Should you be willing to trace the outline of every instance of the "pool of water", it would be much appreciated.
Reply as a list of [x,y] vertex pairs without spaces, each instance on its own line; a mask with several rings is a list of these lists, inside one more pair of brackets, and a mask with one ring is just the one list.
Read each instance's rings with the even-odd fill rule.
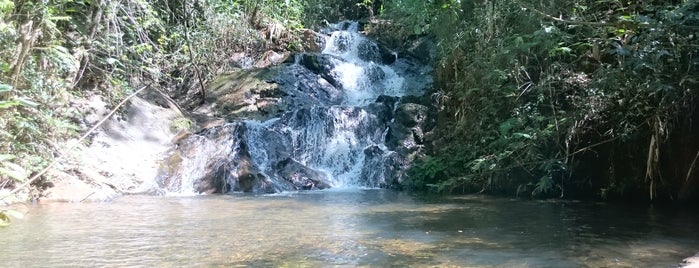
[[161,196],[124,196],[106,203],[54,203],[30,205],[25,217],[0,230],[0,261],[2,267],[71,267],[80,266],[209,267],[213,266],[314,267],[341,266],[400,267],[675,267],[684,258],[699,252],[699,214],[691,210],[673,210],[561,201],[527,201],[476,196],[442,197],[421,197],[385,190],[333,190],[265,195],[220,195],[185,197]]

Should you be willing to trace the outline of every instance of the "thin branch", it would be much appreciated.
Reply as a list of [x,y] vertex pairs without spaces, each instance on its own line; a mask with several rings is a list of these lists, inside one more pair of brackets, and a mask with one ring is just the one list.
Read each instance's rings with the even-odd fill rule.
[[686,175],[685,182],[688,182],[695,166],[698,158],[699,158],[699,151],[698,151],[690,166]]
[[568,24],[575,25],[580,25],[600,27],[609,26],[615,26],[615,24],[613,23],[592,22],[582,21],[578,21],[568,20],[553,16],[546,13],[528,5],[519,0],[515,0],[515,2],[521,6],[523,8],[531,10],[540,15],[546,18],[556,21]]
[[[75,148],[80,142],[86,138],[100,126],[108,119],[122,106],[130,99],[135,96],[146,88],[148,86],[145,86],[128,96],[123,100],[108,114],[100,121],[78,139],[74,144],[69,147],[66,151],[69,151]],[[33,176],[27,181],[17,187],[4,196],[0,197],[0,200],[3,200],[8,197],[13,195],[23,188],[29,185],[40,177],[48,171],[60,160],[65,159],[65,154],[59,153],[59,157],[54,159],[49,165]]]
[[187,8],[187,4],[186,0],[185,0],[183,5],[185,16],[185,40],[187,43],[187,50],[191,61],[194,68],[197,79],[199,83],[201,95],[201,100],[200,104],[206,103],[206,90],[198,65],[195,61],[194,54],[193,56],[191,42],[189,36],[189,30],[190,24],[189,22],[190,18],[189,13]]

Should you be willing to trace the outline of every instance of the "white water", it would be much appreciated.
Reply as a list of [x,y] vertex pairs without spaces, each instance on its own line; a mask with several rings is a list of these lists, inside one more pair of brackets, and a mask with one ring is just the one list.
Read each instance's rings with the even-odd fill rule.
[[[315,184],[345,189],[376,187],[388,180],[386,164],[383,158],[391,154],[384,144],[390,118],[384,118],[392,112],[382,104],[374,104],[380,95],[399,97],[405,95],[406,81],[391,66],[383,65],[378,45],[359,33],[357,22],[342,22],[333,26],[334,31],[328,36],[322,53],[331,56],[309,55],[328,58],[331,65],[321,69],[329,72],[318,76],[318,80],[331,79],[338,90],[344,94],[340,105],[321,104],[310,107],[299,107],[277,118],[265,122],[253,121],[233,122],[221,128],[202,133],[188,140],[189,144],[182,146],[178,150],[182,168],[177,175],[182,178],[171,179],[165,191],[180,195],[196,194],[198,182],[212,176],[224,176],[233,190],[239,181],[241,161],[246,163],[245,169],[262,175],[264,179],[253,183],[266,185],[263,192],[296,190],[310,179]],[[304,68],[296,56],[293,68]],[[319,89],[308,94],[323,94],[323,89]],[[239,128],[234,125],[243,123],[244,127]],[[371,153],[372,159],[367,159],[367,152]],[[220,175],[217,170],[223,170],[224,174]],[[328,64],[326,59],[319,64]]]
[[[295,111],[298,113],[307,113],[308,118],[301,120],[293,120],[301,116],[293,116],[290,121],[281,122],[284,126],[276,131],[290,138],[294,148],[292,158],[303,165],[326,174],[330,180],[330,185],[334,188],[376,187],[376,185],[361,183],[360,179],[364,169],[373,169],[378,171],[365,173],[379,176],[383,169],[378,162],[372,168],[366,165],[364,150],[372,146],[386,148],[383,144],[387,127],[377,124],[376,115],[370,113],[364,107],[374,102],[380,95],[401,96],[405,94],[403,88],[405,79],[399,76],[391,67],[379,63],[378,46],[359,32],[357,22],[342,22],[332,26],[335,30],[326,40],[322,53],[338,57],[330,59],[335,66],[330,73],[337,77],[345,94],[343,105],[328,107],[315,107],[308,110]],[[269,171],[269,152],[263,129],[275,128],[271,123],[249,124],[248,138],[251,145],[251,154],[262,170]],[[381,129],[371,130],[376,127],[381,127]]]
[[[327,39],[322,53],[337,56],[343,60],[339,60],[333,59],[336,65],[332,72],[339,76],[346,93],[345,104],[352,106],[361,106],[374,102],[379,95],[404,96],[403,86],[405,79],[401,77],[390,67],[379,63],[380,58],[378,46],[372,41],[368,39],[358,31],[358,23],[345,21],[331,26],[338,31],[334,31]],[[375,77],[376,73],[383,73],[384,77],[380,80]],[[359,55],[364,52],[363,57]]]

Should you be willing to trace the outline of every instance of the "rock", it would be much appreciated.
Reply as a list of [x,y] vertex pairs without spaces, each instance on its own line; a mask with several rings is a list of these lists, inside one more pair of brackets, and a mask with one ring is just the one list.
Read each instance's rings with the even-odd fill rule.
[[367,39],[357,45],[359,49],[358,57],[364,61],[380,63],[380,64],[389,65],[395,62],[397,58],[397,53],[389,50],[382,46]]
[[400,170],[399,156],[396,152],[390,151],[386,151],[379,146],[374,145],[369,147],[364,150],[365,160],[365,167],[361,173],[361,177],[366,185],[375,185],[382,188],[398,188],[400,181],[400,175],[396,172]]
[[253,65],[254,68],[265,68],[270,66],[277,65],[285,61],[286,61],[290,54],[286,53],[280,54],[275,52],[275,51],[270,50],[263,53],[263,54]]
[[414,151],[420,146],[425,143],[425,134],[433,129],[436,123],[435,117],[427,106],[414,103],[400,103],[396,109],[394,122],[390,126],[389,134],[387,140],[387,147],[399,150],[407,149],[409,151]]
[[248,69],[252,68],[255,61],[253,57],[250,56],[243,52],[235,52],[237,53],[233,53],[230,59],[231,63],[232,66],[237,68]]
[[271,193],[278,191],[271,179],[264,175],[258,166],[252,161],[248,145],[245,136],[247,130],[245,124],[239,123],[235,124],[228,124],[207,129],[183,139],[180,146],[172,150],[161,166],[159,184],[161,188],[169,192],[190,193],[226,193],[232,190],[244,192]]
[[433,40],[429,37],[420,37],[412,42],[412,45],[405,51],[410,55],[417,59],[423,64],[427,65],[431,64],[434,60],[436,55],[436,46]]
[[326,174],[314,170],[305,166],[290,158],[284,160],[277,163],[276,169],[280,177],[292,183],[298,190],[314,190],[330,188],[330,184]]
[[321,52],[325,44],[326,37],[321,34],[309,29],[303,30],[303,45],[304,51],[317,53]]
[[316,105],[330,105],[342,103],[343,97],[342,91],[326,79],[335,79],[329,74],[328,59],[306,56],[306,60],[302,61],[306,65],[316,68],[312,71],[299,65],[286,63],[282,65],[260,69],[239,70],[228,74],[217,77],[208,90],[206,104],[195,109],[195,113],[208,118],[225,118],[229,121],[240,120],[258,120],[263,121],[280,116],[299,107],[308,107]]
[[[386,145],[388,149],[396,152],[385,159],[387,166],[391,168],[390,172],[393,176],[385,179],[386,186],[390,188],[399,188],[401,183],[414,159],[424,156],[427,147],[431,141],[431,132],[436,125],[435,116],[436,112],[427,105],[415,103],[398,103],[395,110],[394,119],[389,125],[389,129],[386,138]],[[412,99],[404,97],[405,101],[409,101]]]
[[[113,186],[100,181],[108,181],[108,179],[99,174],[93,174],[86,180],[91,182],[83,181],[78,174],[71,174],[61,171],[55,171],[51,173],[52,177],[53,186],[44,191],[41,201],[44,202],[95,202],[111,200],[120,194]],[[100,179],[96,178],[103,177]]]
[[304,53],[300,55],[300,61],[297,63],[314,73],[319,75],[327,81],[332,85],[337,88],[341,88],[342,86],[340,82],[338,77],[332,72],[335,66],[335,62],[342,60],[331,55],[316,53]]
[[[183,116],[177,109],[161,107],[138,97],[133,97],[123,114],[113,116],[104,122],[93,136],[89,146],[79,144],[70,151],[65,151],[65,158],[46,174],[51,180],[51,185],[44,184],[49,187],[43,194],[41,201],[81,202],[109,200],[121,194],[154,192],[157,187],[155,183],[158,174],[159,160],[162,154],[170,148],[172,138],[176,131],[172,123]],[[106,115],[105,103],[95,96],[83,103],[76,103],[76,107],[87,113],[85,121],[94,124]],[[68,141],[67,146],[78,141]]]

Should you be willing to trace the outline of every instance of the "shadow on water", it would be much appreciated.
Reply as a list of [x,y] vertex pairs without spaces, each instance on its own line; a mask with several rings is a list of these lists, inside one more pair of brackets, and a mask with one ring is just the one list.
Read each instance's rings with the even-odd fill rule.
[[444,267],[671,267],[699,251],[699,217],[691,210],[666,210],[559,201],[528,201],[476,196],[444,197],[424,197],[384,190],[353,189],[255,195],[243,194],[183,197],[126,196],[109,203],[79,204],[37,204],[25,218],[0,231],[6,246],[0,247],[0,255],[7,267],[82,266],[189,266],[324,267],[328,266],[413,267],[437,266]]

